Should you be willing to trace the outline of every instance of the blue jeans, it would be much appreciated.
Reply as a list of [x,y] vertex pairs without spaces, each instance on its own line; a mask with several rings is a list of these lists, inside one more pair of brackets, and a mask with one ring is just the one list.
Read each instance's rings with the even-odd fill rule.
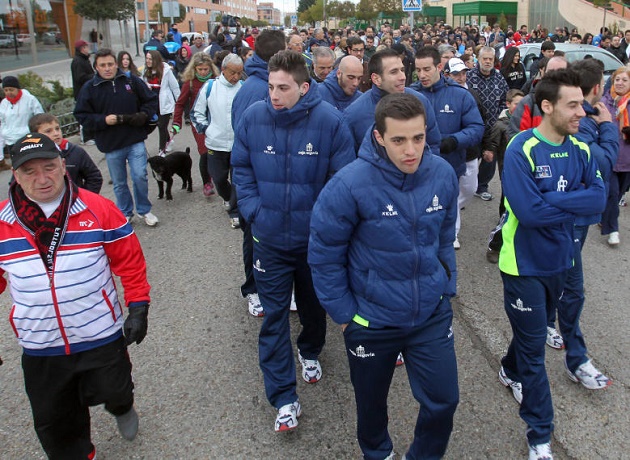
[[[151,211],[152,206],[148,196],[147,156],[144,142],[141,142],[116,150],[109,152],[105,154],[110,175],[113,182],[113,187],[116,198],[117,205],[125,216],[133,216],[134,200],[135,200],[137,213],[143,215]],[[132,181],[134,198],[132,199],[130,191],[127,182],[127,164],[128,162]]]
[[398,353],[403,352],[406,370],[413,396],[420,404],[413,440],[406,454],[406,459],[413,460],[442,458],[447,447],[453,424],[453,418],[459,399],[457,368],[452,329],[452,311],[449,299],[444,297],[434,313],[421,325],[408,328],[367,328],[351,321],[343,332],[357,408],[357,437],[365,460],[382,460],[391,453],[393,446],[388,430],[388,420],[387,399]]
[[506,355],[502,358],[502,364],[508,377],[513,380],[521,382],[523,390],[523,399],[520,408],[520,416],[527,424],[527,436],[530,446],[549,442],[553,428],[553,409],[549,383],[545,366],[545,348],[547,329],[548,307],[556,309],[564,286],[567,272],[543,277],[527,276],[513,276],[501,272],[504,289],[504,307],[511,325],[513,336]]

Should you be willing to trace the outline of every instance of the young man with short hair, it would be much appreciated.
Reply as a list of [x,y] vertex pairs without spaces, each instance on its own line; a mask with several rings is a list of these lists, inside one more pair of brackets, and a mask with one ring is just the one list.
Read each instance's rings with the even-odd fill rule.
[[[419,81],[410,87],[427,97],[436,111],[436,118],[442,137],[439,154],[451,165],[459,178],[466,174],[466,150],[482,142],[485,129],[485,125],[474,97],[467,89],[453,82],[442,75],[443,66],[439,51],[435,47],[427,46],[419,49],[415,58],[415,66]],[[456,226],[455,249],[461,248],[458,236],[461,225],[461,216],[458,208],[457,222]]]
[[520,404],[520,415],[527,425],[527,436],[530,460],[552,460],[550,440],[553,429],[553,408],[544,359],[548,311],[558,306],[574,255],[573,228],[576,217],[602,213],[605,203],[605,186],[587,144],[579,141],[573,136],[578,132],[581,120],[585,115],[579,74],[568,68],[547,73],[535,89],[535,101],[543,115],[539,126],[521,133],[512,139],[506,150],[503,177],[506,211],[502,246],[499,262],[504,289],[504,307],[513,330],[513,337],[499,372],[499,381],[512,390],[514,396]]
[[453,168],[442,158],[426,148],[426,114],[421,102],[411,94],[389,94],[378,102],[375,116],[376,122],[361,146],[358,159],[334,176],[321,193],[313,210],[309,248],[309,260],[318,297],[331,318],[342,327],[357,407],[357,438],[365,459],[395,459],[394,446],[388,432],[387,398],[398,354],[402,352],[413,395],[420,405],[413,441],[406,454],[406,458],[441,458],[446,450],[459,397],[450,298],[456,294],[456,263],[453,245],[457,210],[458,184]]
[[434,111],[428,99],[423,95],[412,89],[405,87],[406,75],[402,57],[394,50],[389,48],[375,53],[369,64],[369,72],[372,80],[373,86],[345,110],[344,117],[354,139],[355,150],[357,151],[373,122],[371,115],[380,99],[390,93],[407,93],[416,96],[423,104],[425,108],[427,129],[427,143],[433,152],[439,152],[441,138]]
[[308,383],[316,383],[322,378],[322,370],[318,358],[325,344],[326,316],[314,291],[307,256],[310,217],[315,200],[328,179],[336,172],[354,159],[352,141],[338,111],[319,96],[316,85],[310,78],[303,57],[294,51],[282,50],[269,59],[268,99],[251,105],[241,116],[235,132],[235,140],[232,152],[233,180],[236,185],[239,211],[250,227],[253,239],[253,268],[259,297],[265,311],[259,337],[259,358],[268,400],[277,410],[274,431],[287,431],[297,427],[302,408],[296,391],[296,376],[289,321],[291,297],[294,285],[298,315],[303,328],[297,340],[298,355],[302,368],[302,378]]

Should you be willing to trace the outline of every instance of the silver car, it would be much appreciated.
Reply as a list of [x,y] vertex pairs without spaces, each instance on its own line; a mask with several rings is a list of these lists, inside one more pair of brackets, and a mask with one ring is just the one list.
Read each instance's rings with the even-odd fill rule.
[[[606,80],[611,76],[613,72],[624,65],[621,61],[611,53],[605,49],[590,45],[583,44],[555,43],[556,50],[559,50],[565,53],[565,57],[569,63],[584,59],[588,56],[598,59],[604,63],[604,76]],[[541,51],[541,43],[529,43],[518,46],[520,51],[521,59],[527,71],[528,77],[533,63],[539,58]]]

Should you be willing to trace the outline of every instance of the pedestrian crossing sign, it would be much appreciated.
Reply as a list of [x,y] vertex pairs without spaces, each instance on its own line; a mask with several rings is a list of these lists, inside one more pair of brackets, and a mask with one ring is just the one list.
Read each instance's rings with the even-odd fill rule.
[[422,11],[422,0],[402,0],[403,5],[402,6],[403,11],[410,12]]

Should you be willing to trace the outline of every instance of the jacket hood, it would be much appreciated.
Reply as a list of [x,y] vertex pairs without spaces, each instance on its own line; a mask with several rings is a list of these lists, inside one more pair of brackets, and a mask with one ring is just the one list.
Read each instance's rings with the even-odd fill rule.
[[415,82],[411,87],[413,89],[419,92],[423,91],[430,92],[434,92],[443,88],[447,86],[460,86],[455,82],[451,83],[447,82],[445,76],[440,76],[439,80],[428,88],[426,88],[422,85],[420,81]]
[[271,102],[271,98],[267,98],[266,102],[268,110],[275,121],[275,123],[281,126],[285,126],[305,117],[312,108],[321,102],[321,97],[319,94],[317,84],[313,79],[311,79],[309,89],[307,93],[299,99],[295,106],[290,109],[284,109],[278,110],[274,109]]
[[334,98],[342,101],[346,101],[351,99],[355,97],[356,93],[351,96],[347,95],[340,86],[337,79],[337,69],[334,69],[326,78],[321,84],[325,86],[330,92]]
[[186,49],[188,53],[186,59],[189,60],[191,59],[192,53],[191,49],[187,44],[183,44],[177,53],[180,58],[182,57],[181,49]]
[[395,187],[404,190],[409,190],[413,188],[420,170],[428,160],[429,156],[426,148],[417,171],[412,174],[406,174],[399,170],[390,160],[384,147],[379,144],[376,140],[373,133],[376,124],[373,124],[365,136],[358,152],[358,157],[363,159],[382,171],[384,178]]
[[117,79],[122,77],[124,78],[128,78],[125,73],[118,69],[116,74],[113,79],[109,80],[106,80],[102,78],[98,72],[95,73],[93,80],[93,86],[96,86],[104,82],[109,81],[113,81]]
[[261,58],[260,58],[255,52],[252,57],[248,59],[244,66],[244,71],[248,77],[255,76],[265,81],[268,81],[268,63]]

